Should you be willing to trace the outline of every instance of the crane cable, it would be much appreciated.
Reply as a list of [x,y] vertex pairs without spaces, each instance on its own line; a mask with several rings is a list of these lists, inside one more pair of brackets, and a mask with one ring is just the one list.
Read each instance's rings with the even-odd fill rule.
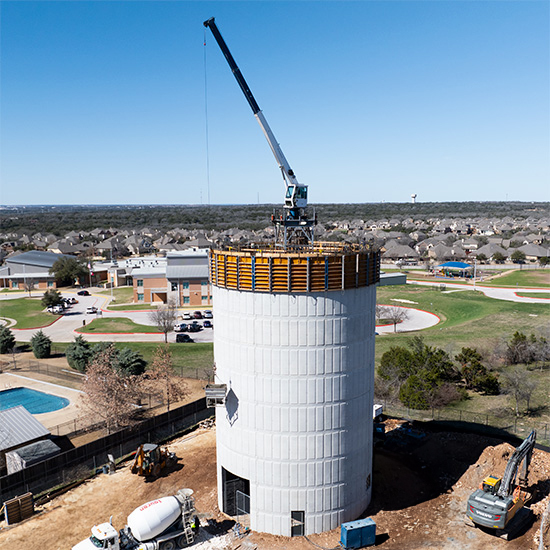
[[208,120],[208,102],[207,69],[206,27],[204,30],[204,39],[203,43],[204,49],[204,92],[205,102],[204,100],[205,108],[205,130],[206,152],[206,170],[207,192],[207,204],[210,205],[210,182],[209,143]]

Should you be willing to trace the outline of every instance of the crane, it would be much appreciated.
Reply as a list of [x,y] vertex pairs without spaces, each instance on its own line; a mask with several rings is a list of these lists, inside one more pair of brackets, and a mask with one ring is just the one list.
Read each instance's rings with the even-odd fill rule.
[[[531,498],[531,494],[526,491],[529,466],[536,440],[536,433],[534,429],[529,435],[514,451],[507,464],[502,478],[491,475],[485,478],[478,489],[471,494],[468,500],[467,514],[470,520],[481,526],[496,529],[498,535],[503,534],[505,539],[512,529],[516,531],[522,526],[518,520],[513,527],[511,522],[514,517],[527,519],[527,514],[521,513],[525,505]],[[523,463],[518,485],[515,484],[517,475]]]
[[314,238],[313,227],[316,223],[315,213],[310,218],[307,211],[307,185],[299,183],[256,100],[253,95],[234,59],[217,26],[213,17],[203,22],[205,27],[210,29],[229,65],[237,82],[246,98],[263,132],[274,155],[282,174],[286,189],[283,210],[280,214],[275,212],[272,216],[272,221],[275,227],[276,243],[282,244],[285,249],[290,244],[313,244]]

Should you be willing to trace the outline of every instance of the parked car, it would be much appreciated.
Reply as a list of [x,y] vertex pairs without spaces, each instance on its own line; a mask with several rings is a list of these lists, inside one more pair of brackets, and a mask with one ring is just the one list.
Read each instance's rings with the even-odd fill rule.
[[203,323],[203,328],[213,328],[213,323],[211,321],[207,320],[206,319]]
[[182,318],[185,320],[191,320],[192,318],[191,314],[189,312],[185,312],[182,314]]
[[47,309],[47,311],[53,314],[63,314],[64,312],[64,308],[60,303],[59,305],[51,306],[50,305]]
[[187,324],[185,323],[176,323],[174,326],[174,332],[185,332],[187,329]]
[[204,310],[202,314],[204,319],[211,319],[213,318],[213,314],[211,310]]
[[69,300],[71,304],[75,304],[79,302],[78,301],[76,298],[72,297],[68,298],[68,300]]
[[203,318],[202,313],[201,311],[194,311],[193,314],[193,318],[197,319],[201,319]]
[[203,329],[202,325],[201,325],[195,321],[195,322],[192,323],[188,325],[187,330],[189,332],[198,332]]
[[84,296],[90,296],[90,293],[86,290],[81,290],[77,292],[77,295]]
[[96,314],[98,312],[98,308],[94,306],[91,306],[86,309],[86,314]]
[[195,341],[187,334],[184,333],[180,333],[176,335],[176,343],[192,343]]

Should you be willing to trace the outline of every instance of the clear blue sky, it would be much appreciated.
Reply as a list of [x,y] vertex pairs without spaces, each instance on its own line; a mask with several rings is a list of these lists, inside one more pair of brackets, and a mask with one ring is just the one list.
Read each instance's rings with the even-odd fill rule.
[[282,203],[284,186],[273,156],[212,35],[201,24],[212,15],[300,181],[309,185],[309,202],[408,202],[415,192],[419,201],[550,200],[550,17],[548,1],[254,1],[250,2],[126,1],[0,1],[0,118],[0,204],[177,204]]

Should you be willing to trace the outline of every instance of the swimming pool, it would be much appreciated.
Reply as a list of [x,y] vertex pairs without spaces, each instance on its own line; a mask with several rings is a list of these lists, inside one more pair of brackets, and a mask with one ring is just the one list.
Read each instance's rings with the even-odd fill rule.
[[18,405],[22,405],[32,414],[39,414],[56,411],[65,407],[71,402],[67,399],[32,389],[22,387],[18,387],[2,391],[0,391],[0,410],[4,410]]

